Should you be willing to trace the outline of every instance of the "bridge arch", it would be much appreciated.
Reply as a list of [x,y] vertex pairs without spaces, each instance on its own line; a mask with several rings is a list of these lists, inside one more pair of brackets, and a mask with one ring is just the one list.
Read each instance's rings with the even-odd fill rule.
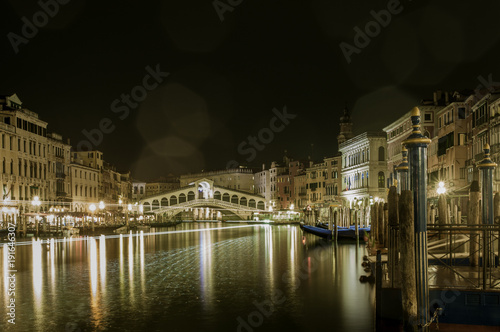
[[155,200],[152,201],[152,209],[155,210],[159,209],[159,201],[155,199]]
[[263,210],[265,209],[265,203],[263,201],[259,201],[257,204],[257,208]]
[[143,207],[143,211],[146,212],[147,212],[151,211],[151,206],[149,202],[144,202]]
[[176,195],[172,195],[171,197],[170,195],[170,203],[171,207],[173,205],[177,205],[177,197]]
[[190,201],[195,200],[195,193],[193,191],[189,191],[187,196],[187,200]]
[[226,202],[230,202],[230,195],[228,193],[224,193],[222,197],[222,200]]
[[179,194],[179,196],[178,203],[180,204],[186,202],[186,195],[183,193]]
[[248,206],[254,208],[256,208],[256,201],[254,199],[250,199],[248,203]]
[[169,206],[168,205],[168,199],[167,197],[163,197],[161,200],[161,207]]
[[214,199],[218,200],[222,200],[221,194],[220,191],[215,191],[214,194]]
[[231,203],[236,204],[238,204],[238,200],[239,200],[237,195],[232,195],[231,199]]
[[247,198],[245,197],[241,197],[240,200],[240,205],[245,206],[247,206]]

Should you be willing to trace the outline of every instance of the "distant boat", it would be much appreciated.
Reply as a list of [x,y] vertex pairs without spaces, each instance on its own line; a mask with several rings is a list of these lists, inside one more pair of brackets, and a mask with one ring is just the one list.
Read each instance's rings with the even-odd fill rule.
[[319,227],[304,225],[301,222],[300,227],[304,232],[306,232],[330,240],[332,239],[332,233],[330,230]]
[[[319,227],[305,225],[301,223],[300,226],[303,231],[329,240],[333,238],[333,231],[329,230],[327,224],[325,229],[325,223]],[[348,228],[342,227],[337,227],[337,236],[339,240],[344,239],[351,239],[356,240],[356,235],[355,226],[352,226]],[[358,228],[358,236],[360,240],[364,240],[364,239],[368,232],[370,232],[370,228]]]

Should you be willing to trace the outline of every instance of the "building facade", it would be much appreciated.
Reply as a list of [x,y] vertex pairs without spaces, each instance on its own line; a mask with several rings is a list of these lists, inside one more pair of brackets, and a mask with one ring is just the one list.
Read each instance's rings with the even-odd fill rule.
[[185,187],[199,179],[205,178],[214,181],[214,185],[227,188],[239,190],[253,194],[255,190],[254,181],[254,169],[239,167],[241,168],[223,170],[181,175],[179,178],[181,188]]
[[340,144],[339,150],[342,155],[342,189],[341,196],[346,206],[352,205],[352,201],[361,201],[364,206],[368,206],[371,199],[377,198],[386,199],[387,195],[387,189],[386,180],[388,173],[386,156],[387,156],[386,132],[365,132],[346,141]]

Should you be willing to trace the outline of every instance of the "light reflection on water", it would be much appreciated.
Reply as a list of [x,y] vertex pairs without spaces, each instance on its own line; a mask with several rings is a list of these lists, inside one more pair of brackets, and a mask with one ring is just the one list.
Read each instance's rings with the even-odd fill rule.
[[[210,223],[185,223],[176,227],[148,233],[131,233],[123,235],[51,240],[50,243],[33,240],[31,244],[16,246],[18,260],[16,309],[17,319],[15,328],[6,324],[4,307],[0,308],[0,331],[91,331],[95,330],[146,331],[235,331],[238,327],[238,316],[244,320],[257,309],[256,304],[272,300],[274,292],[278,290],[283,293],[284,303],[274,304],[272,312],[254,331],[295,330],[312,330],[322,327],[326,316],[340,330],[356,330],[363,331],[372,329],[374,295],[372,286],[358,283],[359,276],[364,273],[360,264],[364,249],[353,245],[336,245],[304,234],[295,226],[245,225],[234,227],[230,224]],[[4,260],[2,267],[4,276],[6,265],[5,249],[2,248]],[[7,285],[4,277],[3,295],[6,300]]]

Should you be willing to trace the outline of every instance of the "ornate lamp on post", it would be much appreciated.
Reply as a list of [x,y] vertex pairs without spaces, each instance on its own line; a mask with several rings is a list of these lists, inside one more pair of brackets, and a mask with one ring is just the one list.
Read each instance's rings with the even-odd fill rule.
[[92,232],[94,232],[94,213],[96,209],[96,208],[95,204],[90,204],[89,209],[90,210],[92,214],[92,218],[91,222]]
[[126,214],[126,225],[128,228],[129,224],[129,212],[133,211],[132,210],[132,204],[128,204]]
[[99,204],[99,206],[101,217],[102,220],[103,211],[105,207],[105,205],[103,201],[100,201]]
[[[120,198],[118,202],[119,204],[119,208],[121,211],[122,213],[124,210],[122,204],[123,204],[123,200]],[[114,219],[113,223],[114,222],[116,225],[116,213]],[[121,214],[120,215],[120,224],[122,223]]]
[[41,205],[41,201],[40,201],[38,196],[36,196],[33,198],[32,205],[34,208],[36,214],[35,216],[36,234],[37,238],[39,235],[39,229],[38,212],[39,206]]

